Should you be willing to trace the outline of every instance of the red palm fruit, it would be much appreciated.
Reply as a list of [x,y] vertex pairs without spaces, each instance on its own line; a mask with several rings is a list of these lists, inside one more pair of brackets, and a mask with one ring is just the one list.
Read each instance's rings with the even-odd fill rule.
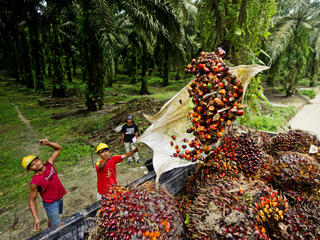
[[193,155],[193,157],[195,160],[199,158],[198,157],[195,153],[195,155]]
[[[209,117],[206,121],[206,123],[210,125],[212,121],[211,117],[210,119]],[[209,111],[207,114],[207,115],[212,115]],[[208,114],[208,113],[209,113],[210,114]]]
[[233,121],[229,120],[225,123],[229,126],[233,123],[231,122]]
[[174,148],[177,149],[180,147],[177,145],[175,145]]
[[180,155],[179,153],[179,158],[183,159],[184,157],[185,159],[185,154],[181,153]]
[[173,157],[178,157],[178,153],[173,153]]
[[211,139],[211,135],[207,133],[206,135],[205,133],[205,139]]
[[219,66],[213,66],[212,69],[214,72],[217,72],[219,68],[217,67]]
[[187,143],[189,141],[186,137],[185,139],[184,137],[183,142]]
[[223,135],[223,133],[221,131],[217,133],[218,138],[219,137],[222,137]]
[[227,98],[223,98],[223,102],[227,103],[228,101],[228,99]]
[[192,140],[191,143],[190,141],[188,145],[191,147],[195,146],[194,145],[194,142]]
[[238,89],[238,86],[233,86],[233,89],[236,90]]
[[170,145],[173,146],[174,142],[172,141],[170,141]]
[[217,129],[217,125],[216,124],[212,124],[211,126],[210,124],[210,129],[215,130]]
[[186,155],[190,155],[191,153],[191,151],[190,150],[186,150],[185,153]]
[[221,121],[219,122],[224,122],[224,118],[221,117],[219,120]]
[[233,93],[233,95],[236,99],[238,96],[238,95],[235,91],[235,93]]
[[205,67],[203,68],[205,72],[210,72],[209,68]]
[[205,66],[205,64],[200,64],[202,63],[198,64],[199,69],[200,68],[204,68]]
[[206,53],[202,51],[200,54],[202,56],[206,55],[204,54]]
[[182,145],[182,148],[185,149],[188,147],[186,145]]
[[185,157],[188,161],[189,160],[191,159],[191,155],[186,154]]
[[219,82],[219,85],[222,89],[224,85],[222,82]]
[[201,154],[203,152],[202,149],[197,149],[196,153],[199,154]]
[[192,68],[192,65],[189,64],[188,66],[187,64],[187,68],[190,69]]
[[242,110],[238,110],[237,112],[237,116],[238,115],[240,116],[244,114],[244,111]]
[[220,61],[217,65],[218,68],[222,67],[222,63]]
[[181,151],[178,149],[176,149],[176,153],[179,153]]
[[172,135],[172,139],[175,140],[176,140],[177,137],[174,135]]

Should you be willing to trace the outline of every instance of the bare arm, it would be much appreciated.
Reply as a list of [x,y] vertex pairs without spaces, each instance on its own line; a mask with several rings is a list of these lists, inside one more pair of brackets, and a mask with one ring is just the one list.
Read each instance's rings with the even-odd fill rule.
[[131,156],[136,152],[139,152],[139,148],[137,147],[131,151],[126,153],[122,155],[121,156],[122,159],[127,158]]
[[124,133],[122,133],[121,136],[121,145],[124,145]]
[[38,216],[36,201],[36,199],[38,191],[37,185],[33,184],[30,184],[30,193],[29,204],[29,208],[31,212],[34,219],[34,227],[33,231],[40,231],[40,222]]
[[49,140],[47,139],[40,139],[39,141],[40,145],[45,146],[49,146],[53,148],[54,148],[54,150],[53,154],[49,157],[48,161],[52,164],[53,164],[55,160],[56,160],[60,153],[62,149],[62,146],[57,143],[47,141]]

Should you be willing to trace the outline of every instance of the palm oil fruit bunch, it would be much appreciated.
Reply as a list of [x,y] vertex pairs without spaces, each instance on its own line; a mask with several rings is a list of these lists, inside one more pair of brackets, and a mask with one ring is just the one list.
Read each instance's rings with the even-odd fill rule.
[[236,117],[244,114],[244,106],[241,102],[241,98],[243,94],[243,88],[239,79],[228,71],[229,68],[223,59],[225,52],[222,48],[218,48],[217,54],[214,52],[201,52],[200,57],[192,60],[185,70],[188,73],[195,75],[195,79],[193,79],[188,89],[189,95],[194,105],[193,111],[189,115],[192,125],[187,132],[193,132],[202,146],[209,146],[216,143],[224,134],[226,128],[232,124]]
[[284,191],[293,190],[303,192],[309,192],[316,188],[320,188],[320,169],[317,165],[313,163],[311,158],[307,155],[294,152],[288,152],[282,154],[278,159],[274,161],[272,165],[267,169],[264,174],[264,178],[274,186],[274,187],[282,189]]
[[257,136],[253,136],[255,135],[251,133],[243,133],[243,134],[236,138],[237,146],[237,147],[235,151],[237,156],[237,163],[238,169],[239,169],[245,174],[248,176],[254,176],[263,164],[264,154],[260,147],[259,148]]
[[219,173],[222,178],[228,177],[235,176],[237,177],[239,173],[239,170],[237,162],[237,157],[236,150],[238,147],[237,143],[236,138],[230,135],[225,135],[222,139],[222,140],[219,146],[213,150],[210,154],[205,160],[206,164],[214,168]]
[[279,223],[284,221],[284,215],[288,210],[288,206],[287,199],[284,199],[279,193],[279,192],[270,188],[267,188],[263,190],[268,193],[264,196],[260,197],[260,201],[256,202],[255,205],[254,211],[257,215],[256,220],[257,223],[256,228],[256,233],[260,238],[265,239],[270,239],[270,236],[276,235],[281,236],[281,228],[279,227]]
[[212,178],[207,179],[206,183],[199,188],[185,212],[189,219],[188,223],[186,224],[187,230],[187,235],[192,239],[209,239],[207,240],[226,239],[249,239],[254,232],[256,226],[255,222],[256,220],[250,205],[249,206],[246,200],[248,197],[238,185],[246,182],[241,178],[235,185],[232,180],[228,179],[215,178],[215,174],[212,174]]
[[320,204],[318,200],[310,200],[303,197],[299,197],[299,199],[289,210],[285,217],[284,222],[287,227],[286,230],[286,234],[282,234],[286,237],[283,239],[300,239],[298,240],[307,239],[320,239],[320,224],[319,226],[320,218]]
[[103,196],[99,211],[99,220],[98,234],[92,238],[101,239],[122,239],[142,239],[146,240],[167,239],[175,239],[179,238],[182,232],[182,221],[175,200],[161,188],[158,192],[154,187],[150,188],[150,186],[134,186],[128,189],[118,186],[109,187],[108,193]]
[[316,136],[306,131],[300,130],[290,130],[290,131],[282,133],[280,133],[273,137],[269,143],[267,143],[267,151],[271,154],[276,154],[280,151],[289,151],[303,153],[309,153],[309,151],[311,144],[317,145],[318,141]]

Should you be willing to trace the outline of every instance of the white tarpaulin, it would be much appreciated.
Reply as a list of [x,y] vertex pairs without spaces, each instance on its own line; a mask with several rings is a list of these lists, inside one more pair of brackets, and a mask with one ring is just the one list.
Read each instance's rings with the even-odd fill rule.
[[[194,137],[192,133],[186,133],[187,129],[192,126],[188,119],[188,115],[192,110],[192,106],[187,89],[189,85],[188,83],[184,88],[167,102],[158,113],[152,116],[146,114],[145,116],[152,124],[141,136],[138,140],[138,142],[143,142],[153,149],[153,164],[157,177],[157,182],[159,179],[161,174],[175,168],[189,165],[194,163],[172,156],[174,150],[170,143],[174,134],[177,138],[175,143],[179,145],[183,145],[183,139],[186,138],[192,140]],[[244,93],[251,80],[255,75],[264,70],[270,68],[266,66],[256,65],[238,65],[240,66],[230,68],[228,71],[237,76],[241,82],[244,89]]]

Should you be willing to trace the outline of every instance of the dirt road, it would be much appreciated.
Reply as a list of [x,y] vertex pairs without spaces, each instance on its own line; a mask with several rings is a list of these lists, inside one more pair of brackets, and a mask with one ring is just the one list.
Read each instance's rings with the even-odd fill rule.
[[289,123],[292,129],[300,129],[309,131],[315,133],[320,139],[320,94],[318,93],[315,99],[310,100],[310,103],[303,106],[301,110],[297,113],[295,117],[291,119]]

